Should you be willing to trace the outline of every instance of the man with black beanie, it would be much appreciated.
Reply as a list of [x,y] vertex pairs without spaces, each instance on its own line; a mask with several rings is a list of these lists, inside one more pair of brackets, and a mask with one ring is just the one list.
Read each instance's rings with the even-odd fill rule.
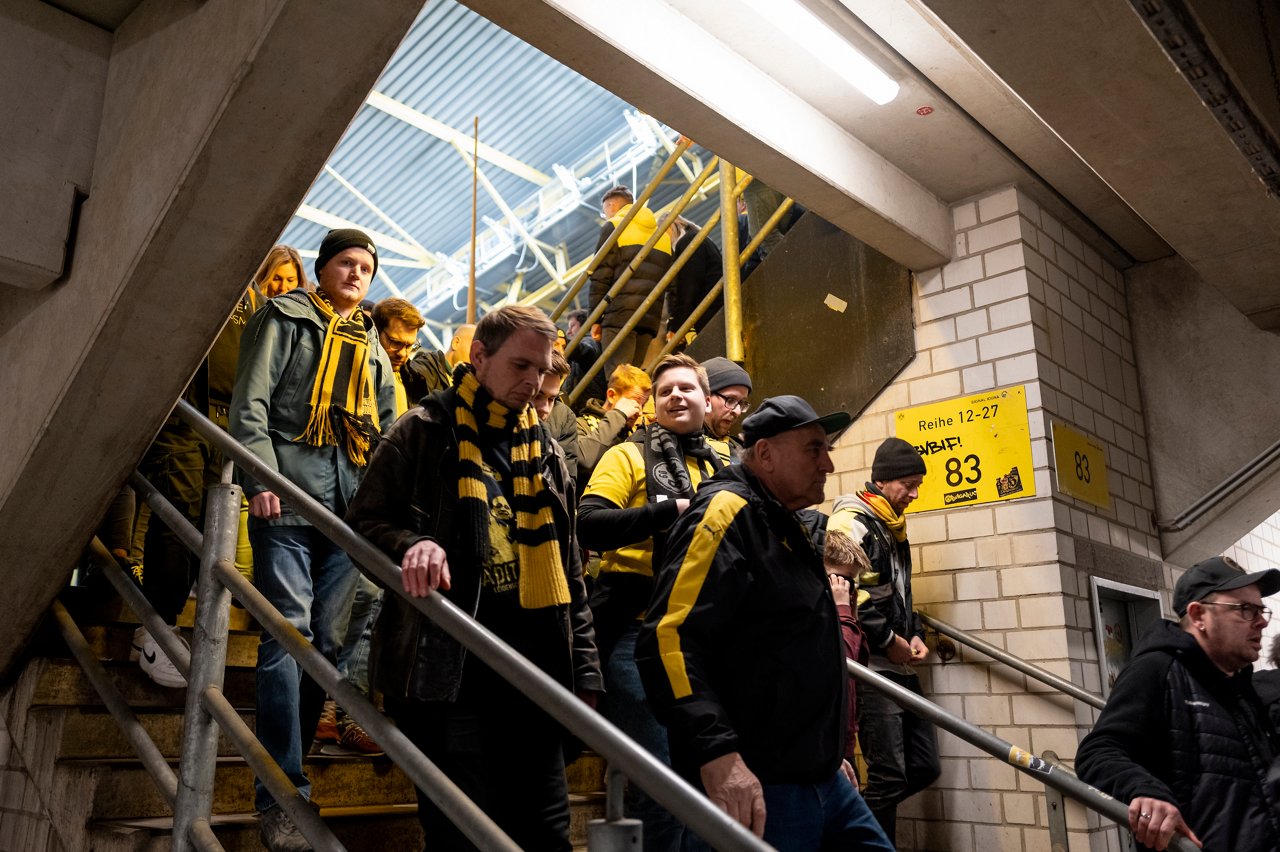
[[[841,531],[860,544],[873,568],[859,575],[859,586],[869,593],[869,599],[858,608],[858,617],[872,650],[871,669],[920,695],[920,682],[910,665],[927,657],[923,626],[912,605],[911,556],[904,511],[916,498],[926,470],[924,460],[911,444],[893,436],[878,446],[873,462],[870,480],[863,491],[837,499],[827,529]],[[859,691],[859,740],[868,769],[868,783],[863,795],[891,841],[895,839],[898,803],[934,783],[940,772],[935,729],[931,723],[908,712],[875,690]]]
[[[373,323],[361,307],[378,264],[375,244],[358,229],[331,230],[320,245],[315,266],[318,291],[295,290],[271,299],[250,320],[243,333],[229,416],[229,432],[264,462],[336,514],[345,512],[382,432],[396,419],[392,367],[381,346]],[[249,500],[249,527],[257,589],[334,664],[346,630],[358,574],[346,553],[302,518],[289,503],[257,481],[242,475],[239,479]],[[256,736],[305,797],[311,790],[302,765],[321,714],[325,694],[271,634],[264,632],[259,643],[256,673]],[[311,849],[259,779],[254,791],[264,845],[273,852]]]

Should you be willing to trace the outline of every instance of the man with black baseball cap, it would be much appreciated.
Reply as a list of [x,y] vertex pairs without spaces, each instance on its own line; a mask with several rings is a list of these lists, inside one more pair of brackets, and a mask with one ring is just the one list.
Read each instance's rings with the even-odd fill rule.
[[[743,422],[744,448],[740,464],[725,467],[699,488],[688,508],[672,527],[635,654],[648,698],[668,732],[673,766],[727,813],[779,849],[893,849],[845,772],[844,750],[847,727],[847,679],[838,616],[819,550],[797,513],[824,500],[825,479],[834,470],[829,455],[830,440],[851,422],[844,412],[821,416],[804,400],[794,395],[768,398]],[[686,832],[686,848],[698,845]]]
[[1267,774],[1280,752],[1280,742],[1252,685],[1252,664],[1259,656],[1263,631],[1271,615],[1262,598],[1280,591],[1280,570],[1247,573],[1228,557],[1213,557],[1192,567],[1177,581],[1172,603],[1179,622],[1161,620],[1142,637],[1132,659],[1122,671],[1092,732],[1081,742],[1075,766],[1081,778],[1129,805],[1129,825],[1142,848],[1166,849],[1175,833],[1190,837],[1206,850],[1240,852],[1280,849],[1280,792]]

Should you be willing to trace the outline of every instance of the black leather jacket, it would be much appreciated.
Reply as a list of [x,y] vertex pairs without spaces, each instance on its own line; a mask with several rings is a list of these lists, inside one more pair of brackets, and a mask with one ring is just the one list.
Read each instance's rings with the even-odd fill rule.
[[[457,446],[453,428],[454,391],[450,389],[433,394],[400,418],[381,442],[345,517],[349,524],[398,563],[412,544],[424,539],[435,540],[450,552],[457,500]],[[420,612],[397,590],[387,593],[374,631],[370,665],[373,682],[388,698],[421,701],[451,701],[457,698],[467,650]],[[546,672],[567,688],[582,691],[601,691],[602,680],[573,521],[573,489],[565,469],[564,454],[543,429],[542,472],[545,485],[555,494],[555,521],[571,597],[570,605],[547,608],[546,632],[531,641],[554,643],[564,649],[541,656],[561,661]],[[451,589],[442,594],[474,617],[480,599],[480,570],[450,559]]]

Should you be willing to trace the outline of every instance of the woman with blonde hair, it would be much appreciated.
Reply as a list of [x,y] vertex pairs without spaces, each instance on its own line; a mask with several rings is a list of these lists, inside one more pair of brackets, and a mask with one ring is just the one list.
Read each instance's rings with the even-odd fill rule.
[[301,259],[297,250],[288,245],[278,244],[272,248],[255,273],[252,280],[252,287],[262,297],[268,299],[301,287],[305,290],[312,289],[306,277]]

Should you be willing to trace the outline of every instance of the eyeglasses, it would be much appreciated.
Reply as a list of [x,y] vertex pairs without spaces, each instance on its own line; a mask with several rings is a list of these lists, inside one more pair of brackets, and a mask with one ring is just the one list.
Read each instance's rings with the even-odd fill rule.
[[1237,610],[1241,619],[1251,624],[1261,616],[1264,620],[1269,622],[1273,611],[1268,607],[1246,603],[1229,603],[1200,601],[1201,606],[1219,606]]
[[389,353],[400,352],[407,349],[407,354],[410,358],[420,350],[421,346],[415,341],[413,342],[391,339],[384,343],[384,349]]
[[729,410],[735,410],[744,415],[748,412],[751,406],[745,399],[739,399],[722,394],[718,392],[712,392],[711,395],[721,399]]

